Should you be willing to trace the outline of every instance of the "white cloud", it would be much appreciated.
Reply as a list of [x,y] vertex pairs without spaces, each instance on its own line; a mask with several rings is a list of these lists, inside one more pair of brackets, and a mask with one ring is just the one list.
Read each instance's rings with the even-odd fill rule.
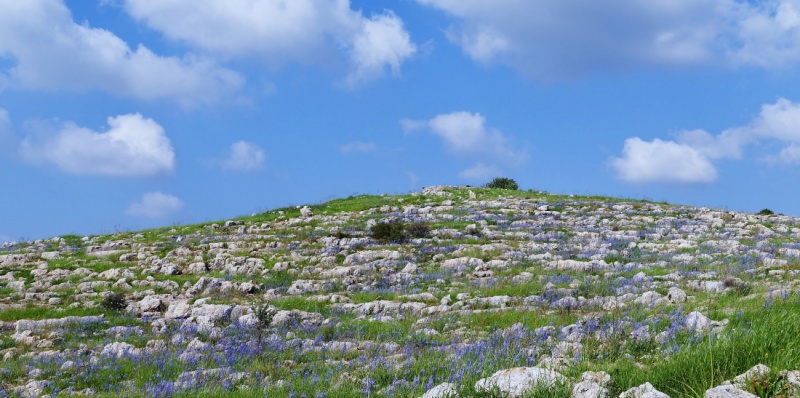
[[189,56],[183,58],[159,56],[140,44],[134,49],[110,31],[75,23],[69,10],[62,0],[0,0],[0,54],[11,58],[13,65],[9,70],[0,70],[0,81],[6,80],[6,85],[19,88],[54,91],[65,90],[79,91],[99,89],[118,95],[148,100],[163,98],[176,100],[186,106],[217,101],[222,96],[232,94],[242,86],[243,78],[235,72],[220,67],[207,59]]
[[518,167],[527,162],[529,156],[526,150],[512,144],[507,136],[498,130],[486,126],[486,118],[479,113],[465,112],[461,111],[438,115],[430,120],[425,121],[406,119],[400,121],[403,130],[407,134],[427,128],[432,134],[441,138],[447,150],[457,156],[477,162],[475,166],[459,173],[460,178],[471,179],[480,179],[489,176],[496,176],[501,174],[500,166]]
[[377,148],[376,144],[371,142],[363,142],[357,141],[353,142],[339,146],[340,152],[344,154],[357,153],[365,153],[374,152]]
[[238,171],[254,171],[262,168],[266,158],[264,151],[260,147],[255,144],[243,141],[239,141],[231,145],[229,152],[228,157],[221,161],[222,167],[227,170]]
[[68,123],[53,137],[28,137],[21,143],[19,151],[22,158],[33,163],[52,163],[64,172],[85,175],[100,175],[122,177],[144,177],[173,172],[175,165],[175,155],[169,139],[160,125],[151,119],[145,118],[137,113],[108,118],[109,129],[104,132],[96,132]]
[[594,72],[644,67],[680,67],[712,64],[725,65],[730,63],[770,68],[794,64],[800,62],[800,0],[770,0],[759,2],[740,0],[621,0],[613,3],[573,0],[551,0],[535,1],[517,0],[495,1],[473,0],[416,0],[421,4],[441,10],[455,18],[456,22],[447,30],[447,36],[475,61],[510,65],[524,74],[543,80],[570,79]]
[[344,53],[348,54],[352,69],[344,82],[350,86],[382,76],[387,68],[393,73],[399,73],[400,66],[416,52],[416,46],[412,43],[399,18],[390,12],[366,18],[358,11],[351,9],[349,0],[230,0],[226,1],[204,0],[173,0],[167,1],[125,0],[125,8],[130,15],[173,40],[180,41],[207,52],[227,57],[256,58],[272,66],[293,62],[328,65],[334,62]]
[[383,75],[387,66],[393,75],[399,75],[401,64],[415,54],[417,50],[415,45],[411,42],[409,34],[404,30],[402,20],[391,13],[363,20],[363,27],[361,32],[354,38],[351,53],[351,59],[354,65],[354,69],[345,81],[347,85],[353,87],[362,82],[373,80]]
[[458,154],[476,156],[502,160],[506,162],[519,164],[527,160],[528,155],[525,151],[517,150],[510,145],[507,138],[498,130],[485,127],[485,117],[479,113],[459,112],[439,115],[430,120],[428,124],[431,131],[443,139],[448,149]]
[[735,61],[746,64],[751,64],[767,68],[784,67],[796,64],[800,56],[800,2],[796,0],[771,0],[757,3],[747,8],[742,19],[739,24],[738,38],[741,43],[740,47],[731,54]]
[[782,163],[787,165],[791,165],[800,164],[800,145],[793,143],[788,146],[782,149],[778,156],[778,160]]
[[774,138],[782,141],[800,143],[800,104],[792,102],[784,98],[780,98],[773,104],[767,104],[763,105],[759,117],[754,120],[749,126],[745,127],[752,136],[760,138]]
[[160,218],[175,214],[183,208],[184,204],[180,199],[172,195],[166,194],[159,192],[150,192],[143,195],[140,201],[131,204],[126,211],[126,215],[137,217]]
[[0,108],[0,155],[7,155],[11,154],[15,151],[17,144],[17,138],[13,131],[11,120],[8,113],[4,108]]
[[426,128],[428,124],[428,122],[424,120],[416,120],[405,118],[400,120],[401,126],[405,134],[411,134],[417,132]]
[[486,180],[495,177],[499,176],[501,172],[496,166],[483,164],[484,163],[479,163],[474,166],[459,173],[459,177],[464,179],[473,180]]
[[656,181],[689,182],[713,182],[716,177],[716,170],[711,161],[722,159],[741,159],[745,148],[769,140],[788,144],[779,154],[762,157],[767,163],[800,164],[800,104],[794,103],[781,97],[773,104],[762,105],[760,114],[747,124],[725,130],[716,136],[702,130],[694,130],[684,131],[676,136],[676,141],[664,141],[657,139],[648,143],[636,137],[626,140],[622,158],[613,158],[611,163],[621,179],[633,182]]
[[657,139],[647,143],[636,136],[625,141],[622,157],[611,159],[611,165],[617,172],[619,178],[628,182],[704,183],[713,182],[717,177],[717,171],[713,164],[697,150],[690,146]]
[[748,132],[743,129],[729,129],[716,136],[714,136],[704,130],[690,130],[681,132],[677,137],[678,143],[692,147],[705,156],[711,159],[737,159],[741,158],[743,148],[747,145],[753,142],[753,138]]

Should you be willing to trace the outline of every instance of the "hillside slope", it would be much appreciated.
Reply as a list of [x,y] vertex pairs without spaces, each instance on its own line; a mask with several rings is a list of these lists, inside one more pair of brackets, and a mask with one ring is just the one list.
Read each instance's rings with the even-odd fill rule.
[[359,196],[301,208],[287,208],[222,222],[84,237],[71,236],[0,246],[0,393],[25,396],[73,394],[112,396],[366,396],[418,397],[448,390],[464,396],[504,396],[503,374],[488,378],[502,369],[523,376],[537,369],[539,380],[555,375],[524,396],[571,396],[574,390],[596,386],[616,395],[646,382],[671,396],[697,396],[762,362],[776,369],[738,386],[767,397],[791,391],[800,373],[777,373],[800,367],[800,306],[797,293],[800,268],[800,219],[777,215],[765,216],[660,203],[597,197],[570,197],[533,192],[453,187],[433,187],[404,196]]

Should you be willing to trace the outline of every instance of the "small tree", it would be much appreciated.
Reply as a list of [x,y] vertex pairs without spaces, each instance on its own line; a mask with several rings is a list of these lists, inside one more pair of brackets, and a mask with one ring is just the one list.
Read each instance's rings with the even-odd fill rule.
[[760,215],[773,215],[774,213],[773,211],[767,208],[765,208],[763,209],[756,214]]
[[516,181],[512,179],[503,177],[497,177],[485,185],[486,188],[504,189],[513,190],[518,190],[519,187]]

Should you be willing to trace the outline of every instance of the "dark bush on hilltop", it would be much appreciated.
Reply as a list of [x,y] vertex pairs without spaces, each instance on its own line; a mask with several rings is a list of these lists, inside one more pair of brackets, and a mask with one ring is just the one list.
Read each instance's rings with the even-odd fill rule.
[[124,295],[116,292],[105,296],[101,302],[101,306],[106,310],[118,312],[124,310],[127,306]]
[[410,224],[406,227],[406,231],[408,235],[414,238],[422,238],[427,237],[430,233],[430,227],[426,223],[420,222]]
[[756,214],[760,215],[774,215],[774,212],[771,210],[767,208],[765,208],[763,209]]
[[397,242],[405,240],[406,236],[406,227],[405,223],[398,221],[394,221],[390,222],[380,222],[374,225],[371,229],[371,237],[376,240],[384,243],[393,242]]
[[503,189],[514,190],[518,190],[519,187],[516,181],[512,179],[503,177],[495,178],[484,186],[487,188]]

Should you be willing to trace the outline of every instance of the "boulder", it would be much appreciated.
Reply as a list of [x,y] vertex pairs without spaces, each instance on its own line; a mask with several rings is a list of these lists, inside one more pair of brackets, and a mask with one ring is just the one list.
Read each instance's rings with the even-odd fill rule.
[[618,398],[669,398],[668,395],[655,389],[648,381],[640,386],[634,387],[620,394]]
[[521,367],[502,370],[495,373],[492,376],[478,380],[475,385],[475,390],[479,392],[489,392],[496,388],[503,394],[511,398],[521,397],[525,394],[538,386],[552,386],[558,383],[564,383],[568,380],[562,375],[555,371],[547,369],[535,367]]
[[422,398],[458,398],[458,393],[455,385],[451,383],[442,383],[432,388],[423,394]]

